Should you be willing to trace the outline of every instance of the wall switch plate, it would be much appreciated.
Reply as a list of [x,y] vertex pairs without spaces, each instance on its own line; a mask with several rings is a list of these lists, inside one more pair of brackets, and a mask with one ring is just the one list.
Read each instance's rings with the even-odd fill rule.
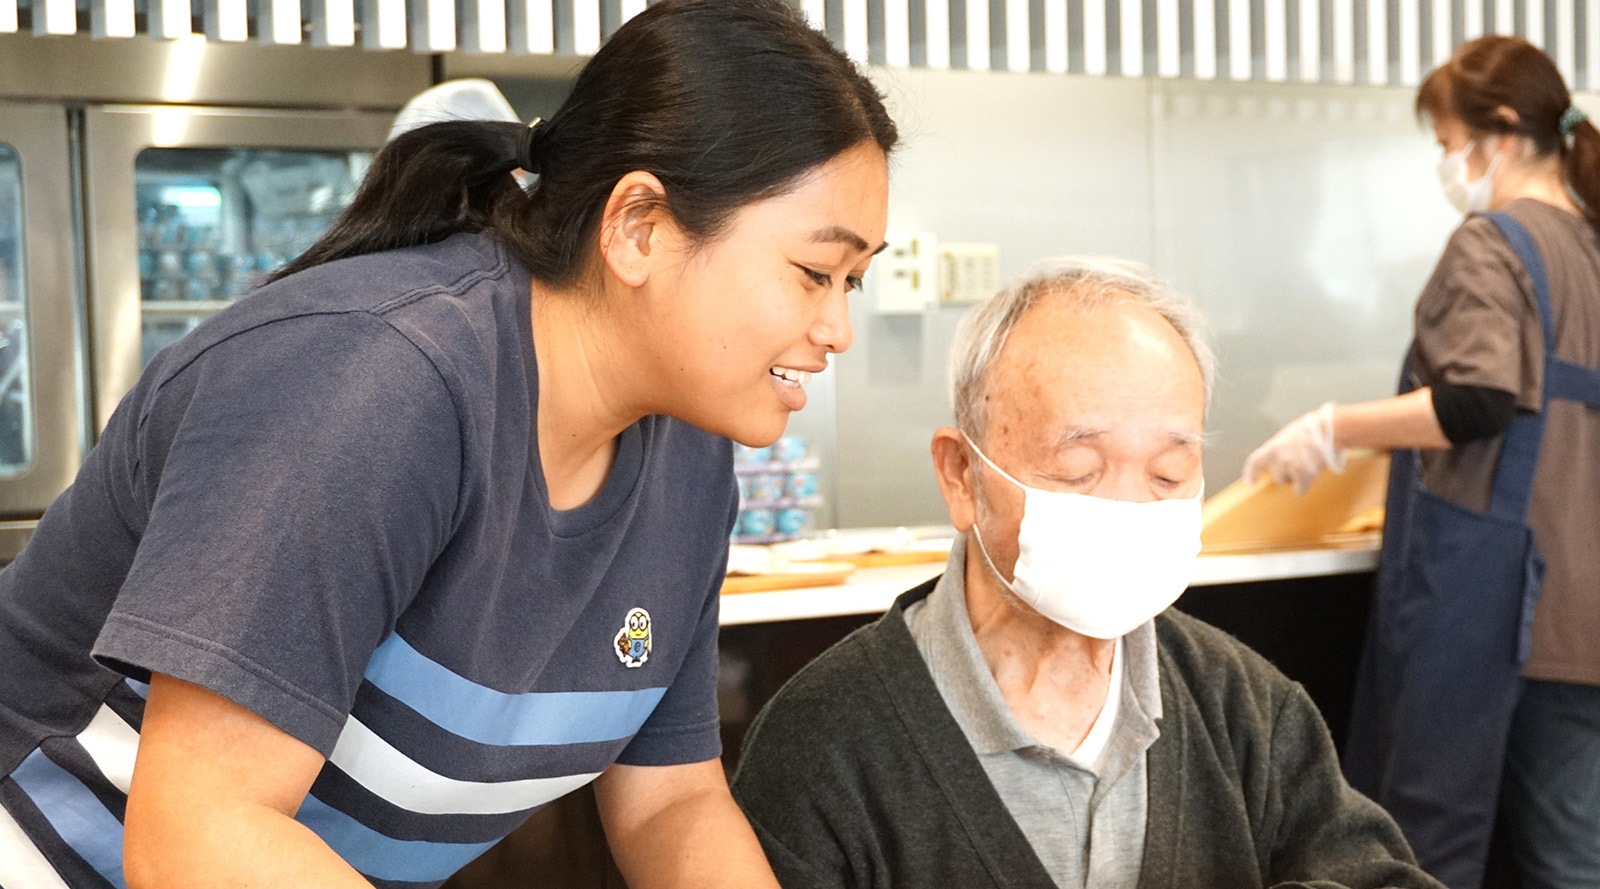
[[1000,286],[999,245],[990,243],[948,243],[940,246],[940,303],[947,305],[961,305],[981,302],[998,291]]
[[921,314],[938,303],[938,257],[936,236],[923,232],[890,232],[885,236],[889,247],[874,259],[868,278],[875,313],[884,315]]

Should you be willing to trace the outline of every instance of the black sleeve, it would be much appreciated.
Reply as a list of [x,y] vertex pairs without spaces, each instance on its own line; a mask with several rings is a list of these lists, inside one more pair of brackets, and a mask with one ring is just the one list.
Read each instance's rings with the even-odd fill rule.
[[1514,417],[1515,407],[1513,393],[1495,388],[1471,385],[1455,385],[1441,381],[1431,385],[1432,404],[1442,431],[1452,444],[1460,444],[1497,435],[1505,431]]

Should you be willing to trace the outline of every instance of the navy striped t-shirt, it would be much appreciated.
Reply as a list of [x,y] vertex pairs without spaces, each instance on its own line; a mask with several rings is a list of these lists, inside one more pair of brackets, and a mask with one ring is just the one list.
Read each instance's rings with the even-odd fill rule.
[[296,817],[377,886],[436,886],[550,800],[588,782],[612,764],[662,765],[704,761],[720,754],[715,689],[718,594],[737,497],[728,442],[666,417],[650,416],[624,431],[610,476],[590,503],[566,512],[550,508],[537,451],[537,368],[532,349],[529,276],[487,236],[459,235],[434,245],[334,262],[291,277],[247,297],[159,355],[121,405],[73,486],[48,511],[25,551],[0,574],[0,887],[122,887],[122,822],[148,679],[154,671],[201,685],[243,705],[329,757]]

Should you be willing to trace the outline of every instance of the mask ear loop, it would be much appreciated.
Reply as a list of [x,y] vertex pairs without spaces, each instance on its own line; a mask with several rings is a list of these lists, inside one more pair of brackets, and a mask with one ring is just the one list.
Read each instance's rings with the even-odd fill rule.
[[[1008,581],[1000,572],[988,553],[981,534],[981,524],[975,517],[972,532],[987,566],[996,579],[1010,592],[1020,598],[1026,600],[1015,588],[1012,581]],[[1026,491],[1027,488],[995,464],[977,446],[963,430],[962,435],[968,445],[989,467],[993,469],[1008,481]]]
[[1027,487],[1006,472],[993,462],[972,440],[964,430],[961,434],[971,449],[991,468],[1014,485],[1026,491]]
[[1484,173],[1481,178],[1493,181],[1493,176],[1497,169],[1498,164],[1502,156],[1501,149],[1504,145],[1505,137],[1501,137],[1500,144],[1496,146],[1495,152],[1486,168]]
[[1007,580],[998,570],[987,551],[982,538],[979,525],[976,521],[973,526],[973,534],[982,555],[987,566],[996,579],[1012,594],[1022,598],[1021,594],[1015,589],[1012,582]]

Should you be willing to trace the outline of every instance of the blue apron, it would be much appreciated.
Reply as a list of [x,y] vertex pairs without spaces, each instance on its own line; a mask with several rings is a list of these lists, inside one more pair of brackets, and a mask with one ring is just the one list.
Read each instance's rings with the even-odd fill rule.
[[[1540,413],[1515,417],[1506,433],[1487,513],[1469,510],[1422,488],[1417,450],[1393,452],[1377,587],[1356,682],[1344,766],[1351,784],[1380,803],[1397,819],[1423,867],[1452,889],[1480,889],[1498,802],[1507,737],[1520,690],[1520,670],[1529,653],[1533,613],[1545,565],[1527,521],[1550,398],[1565,398],[1600,407],[1600,372],[1555,358],[1555,335],[1544,264],[1528,232],[1507,214],[1488,214],[1520,258],[1532,281],[1544,334],[1543,404]],[[1400,394],[1413,390],[1408,363],[1401,380]]]

